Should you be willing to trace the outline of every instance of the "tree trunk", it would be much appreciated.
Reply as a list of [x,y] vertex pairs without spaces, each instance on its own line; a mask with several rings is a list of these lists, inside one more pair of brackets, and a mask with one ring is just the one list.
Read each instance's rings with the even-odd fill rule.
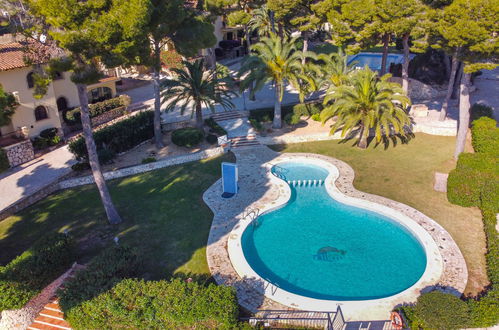
[[446,119],[448,107],[453,90],[454,83],[457,69],[458,65],[458,60],[456,56],[452,56],[452,61],[450,78],[449,80],[448,87],[445,99],[440,112],[439,120],[442,121]]
[[362,149],[366,149],[367,147],[367,136],[365,133],[365,127],[363,126],[361,126],[359,139],[357,145],[358,147]]
[[77,88],[81,112],[81,118],[83,130],[83,134],[85,141],[88,154],[88,158],[94,179],[100,195],[108,220],[112,224],[118,224],[122,222],[122,220],[117,211],[113,203],[101,170],[98,158],[95,142],[93,138],[93,134],[91,122],[89,115],[87,90],[85,84],[77,84]]
[[153,74],[154,99],[154,134],[155,144],[158,149],[164,147],[162,139],[161,122],[161,113],[160,90],[160,79],[159,72],[155,67]]
[[253,93],[254,87],[254,82],[250,82],[249,87],[249,100],[252,101],[256,101],[256,93]]
[[[304,31],[302,32],[303,40],[303,50],[302,50],[304,53],[308,51],[309,42],[308,37],[308,32]],[[302,59],[302,65],[305,65],[306,61],[305,55]]]
[[195,108],[196,126],[196,127],[204,132],[204,125],[202,112],[202,108],[201,103],[196,103]]
[[464,150],[466,139],[467,132],[468,132],[470,116],[470,103],[469,86],[471,78],[471,73],[464,73],[461,83],[460,92],[459,118],[458,129],[456,141],[456,146],[455,150],[454,157],[457,160],[460,153],[462,153]]
[[455,79],[454,86],[452,94],[451,99],[456,99],[459,93],[461,82],[461,80],[463,76],[464,63],[460,62],[459,62],[457,74],[456,78]]
[[386,69],[388,52],[389,43],[390,39],[390,35],[389,34],[385,34],[383,37],[383,50],[381,68],[381,75],[383,75],[386,73]]
[[247,46],[247,51],[249,55],[250,52],[251,42],[251,38],[249,30],[247,26],[245,26],[245,31]]
[[281,90],[282,86],[278,83],[276,83],[275,86],[275,100],[274,113],[273,124],[273,128],[278,129],[282,128],[281,108],[281,97],[280,99]]
[[446,70],[446,76],[449,81],[451,74],[451,62],[448,55],[445,53],[443,53],[443,60]]
[[409,38],[410,36],[411,35],[407,34],[403,36],[403,45],[404,61],[402,65],[402,84],[403,90],[406,95],[409,95],[409,72],[408,74],[409,68],[410,55],[409,42]]

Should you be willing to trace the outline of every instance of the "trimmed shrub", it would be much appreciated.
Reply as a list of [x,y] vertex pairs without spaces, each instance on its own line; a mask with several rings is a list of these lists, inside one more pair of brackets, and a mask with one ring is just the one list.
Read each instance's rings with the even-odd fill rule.
[[90,164],[87,162],[80,162],[71,166],[72,170],[76,171],[77,172],[91,169]]
[[87,267],[79,272],[71,279],[66,282],[63,290],[59,290],[58,295],[60,299],[60,304],[67,317],[69,322],[73,325],[77,324],[73,315],[74,310],[79,308],[84,302],[93,298],[110,289],[124,278],[133,277],[139,267],[139,259],[137,253],[129,247],[123,246],[114,246],[107,249],[97,256],[93,258]]
[[289,113],[284,117],[284,121],[289,125],[295,125],[299,123],[301,119],[300,115],[295,114],[291,113]]
[[485,194],[491,194],[497,196],[497,181],[493,184],[495,180],[499,180],[498,163],[498,159],[492,155],[481,153],[469,154],[471,153],[462,153],[459,158],[456,168],[449,173],[449,177],[447,183],[447,195],[449,202],[466,207],[481,205],[481,197]]
[[493,109],[489,106],[477,103],[476,103],[471,107],[470,112],[470,123],[474,124],[473,123],[474,121],[479,119],[483,117],[487,117],[493,119],[494,119]]
[[210,127],[210,132],[213,133],[220,135],[225,135],[227,134],[226,130],[221,127],[213,118],[209,118],[204,121],[207,126]]
[[42,130],[39,135],[42,138],[48,139],[52,139],[57,136],[58,130],[57,128],[50,128],[48,129]]
[[317,122],[321,122],[321,118],[319,113],[315,113],[317,114],[313,114],[311,117],[311,119]]
[[50,142],[49,139],[44,138],[40,137],[36,137],[32,140],[32,144],[35,149],[39,150],[44,149],[48,147]]
[[262,126],[261,122],[257,121],[256,119],[250,118],[249,121],[251,125],[254,129],[258,131],[262,131],[263,129],[263,124]]
[[499,157],[499,128],[496,127],[496,121],[493,119],[487,117],[483,117],[473,122],[471,131],[472,133],[472,144],[475,151],[481,153],[489,153]]
[[10,168],[10,164],[6,153],[4,149],[0,148],[0,173],[5,171]]
[[143,164],[145,164],[152,163],[157,161],[156,158],[152,157],[145,157],[147,158],[143,158],[141,162]]
[[218,141],[218,137],[215,135],[209,134],[208,136],[207,134],[206,140],[209,144],[213,145],[217,143]]
[[[123,108],[123,113],[125,112],[125,108],[129,105],[131,101],[129,96],[125,95],[120,95],[120,96],[100,102],[92,104],[89,104],[89,114],[90,118],[98,116],[112,110],[119,108]],[[81,123],[81,109],[78,107],[71,110],[66,111],[63,115],[63,120],[68,124],[72,125]]]
[[74,260],[74,249],[72,240],[69,236],[58,233],[47,235],[38,241],[29,249],[19,256],[14,259],[4,267],[0,267],[0,311],[8,309],[18,309],[24,306],[29,300],[37,295],[45,286],[49,284],[68,269]]
[[457,329],[465,327],[470,324],[469,310],[467,304],[456,296],[437,291],[426,293],[418,297],[417,302],[414,308],[415,317],[423,323],[419,325],[424,328],[439,329],[447,330],[448,329]]
[[[94,132],[93,134],[96,145],[98,151],[107,148],[116,154],[124,152],[153,137],[153,123],[154,111],[145,111],[136,115]],[[75,156],[79,160],[87,160],[87,152],[84,138],[82,136],[77,139],[69,143],[69,149]]]
[[317,114],[319,114],[323,109],[323,107],[321,103],[300,103],[293,106],[293,112],[295,115],[302,116],[311,116]]
[[200,143],[204,139],[204,135],[202,131],[196,128],[189,127],[185,128],[178,129],[172,132],[171,138],[173,143],[179,146],[191,147],[195,146]]
[[187,283],[181,279],[154,281],[148,281],[133,279],[127,279],[120,282],[109,291],[83,303],[66,313],[67,319],[75,329],[134,328],[161,329],[191,328],[232,329],[237,326],[238,306],[234,289],[226,286],[217,286],[213,284],[205,286],[195,283]]

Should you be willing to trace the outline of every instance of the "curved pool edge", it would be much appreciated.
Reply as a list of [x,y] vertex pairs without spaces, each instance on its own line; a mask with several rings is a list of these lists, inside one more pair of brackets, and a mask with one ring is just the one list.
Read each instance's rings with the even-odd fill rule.
[[[207,250],[208,264],[213,275],[218,283],[236,286],[240,303],[252,307],[261,302],[262,307],[271,306],[275,309],[284,306],[296,309],[319,311],[334,311],[337,304],[341,305],[346,317],[351,320],[386,319],[393,308],[398,305],[414,302],[422,291],[437,287],[459,295],[463,292],[467,281],[467,268],[461,253],[450,235],[438,224],[420,212],[404,204],[378,196],[358,191],[353,187],[354,171],[348,164],[333,158],[312,154],[277,154],[271,161],[260,164],[260,167],[266,171],[263,176],[271,194],[255,200],[250,206],[259,207],[262,213],[266,213],[286,205],[291,195],[291,190],[287,183],[271,174],[270,169],[278,163],[298,160],[325,167],[329,172],[326,182],[327,191],[338,201],[377,212],[394,219],[412,232],[423,245],[427,254],[427,266],[423,275],[413,286],[395,295],[373,300],[339,301],[315,299],[294,294],[275,287],[256,274],[247,262],[242,251],[241,240],[242,234],[250,222],[242,218],[243,213],[235,211],[232,219],[228,219],[226,212],[219,212],[230,205],[217,205],[212,197],[218,183],[214,184],[204,195],[206,202],[215,214]],[[219,231],[221,223],[225,223],[226,236],[212,235],[212,230]],[[262,299],[261,295],[265,295],[266,299]],[[249,190],[246,194],[252,194]],[[253,299],[253,304],[249,303]]]

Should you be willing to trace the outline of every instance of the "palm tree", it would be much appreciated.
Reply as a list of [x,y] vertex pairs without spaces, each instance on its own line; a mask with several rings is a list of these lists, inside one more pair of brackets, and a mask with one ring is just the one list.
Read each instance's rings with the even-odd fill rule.
[[406,136],[405,126],[409,126],[411,122],[406,110],[410,103],[409,99],[398,84],[389,82],[390,74],[381,77],[367,67],[362,70],[357,71],[352,75],[348,84],[330,88],[324,100],[324,105],[329,104],[321,113],[322,124],[335,116],[335,121],[331,128],[331,135],[341,128],[343,137],[358,131],[357,147],[362,148],[367,148],[367,141],[371,129],[374,129],[375,138],[378,142],[394,133]]
[[322,88],[331,88],[338,87],[348,82],[351,75],[354,71],[355,62],[348,64],[348,56],[344,53],[341,47],[337,52],[333,52],[329,54],[319,54],[317,58],[319,62],[319,67],[321,71],[321,75],[319,85]]
[[249,31],[257,31],[259,36],[268,36],[272,33],[274,28],[271,16],[268,9],[267,9],[266,5],[264,5],[252,11],[252,18],[248,21],[248,27]]
[[315,54],[310,52],[303,53],[297,49],[296,42],[296,38],[290,39],[287,37],[281,38],[271,32],[270,38],[262,38],[260,42],[251,47],[253,54],[244,59],[239,74],[243,79],[241,83],[241,88],[245,89],[254,82],[255,86],[250,92],[252,94],[261,89],[268,83],[272,83],[275,91],[275,99],[273,128],[281,128],[282,124],[281,115],[281,105],[284,93],[284,88],[286,83],[290,83],[295,89],[299,91],[301,101],[303,101],[306,93],[313,89],[314,81],[302,64],[302,58],[315,58]]
[[171,70],[175,78],[163,81],[161,85],[162,91],[162,103],[167,103],[165,111],[174,111],[178,105],[182,115],[188,107],[192,107],[192,113],[196,118],[196,126],[203,131],[203,124],[202,109],[203,105],[215,113],[215,104],[219,104],[226,110],[234,108],[234,104],[230,100],[232,96],[238,95],[230,89],[230,81],[226,78],[217,78],[216,70],[209,70],[205,69],[203,58],[193,62],[183,61],[184,68]]

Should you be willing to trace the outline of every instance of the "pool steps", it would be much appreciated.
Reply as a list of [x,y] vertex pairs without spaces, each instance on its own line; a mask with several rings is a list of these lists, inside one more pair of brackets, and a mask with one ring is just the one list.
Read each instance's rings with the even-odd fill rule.
[[302,186],[306,187],[307,186],[320,186],[324,184],[324,180],[287,180],[287,183],[291,186],[295,187]]

